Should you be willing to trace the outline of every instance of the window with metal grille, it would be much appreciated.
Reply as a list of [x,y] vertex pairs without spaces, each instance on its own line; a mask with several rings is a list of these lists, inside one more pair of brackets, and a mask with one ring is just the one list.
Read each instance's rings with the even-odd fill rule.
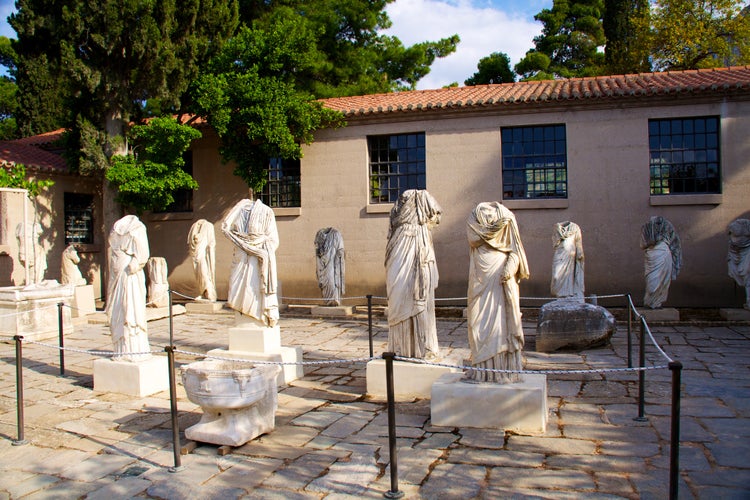
[[554,125],[511,127],[505,127],[501,129],[503,195],[503,199],[567,198],[567,161],[565,124]]
[[299,159],[292,159],[270,158],[268,166],[268,179],[260,196],[261,201],[270,207],[301,207],[301,197],[300,190],[301,180]]
[[65,242],[66,245],[71,244],[94,244],[94,195],[90,194],[66,193],[64,195]]
[[720,193],[721,188],[720,177],[720,134],[718,117],[692,117],[675,119],[659,119],[649,120],[650,179],[650,195]]
[[426,189],[425,133],[416,133],[372,136],[368,136],[368,145],[370,172],[370,204],[395,203],[400,194],[409,189]]

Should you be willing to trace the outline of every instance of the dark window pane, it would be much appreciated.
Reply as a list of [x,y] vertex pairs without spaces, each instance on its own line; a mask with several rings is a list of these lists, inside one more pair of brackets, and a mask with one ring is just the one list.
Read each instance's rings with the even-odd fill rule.
[[[368,148],[370,152],[370,174],[378,174],[377,179],[371,177],[370,188],[370,203],[394,203],[400,194],[407,189],[426,189],[425,162],[425,133],[415,133],[413,134],[398,134],[382,136],[368,136]],[[384,151],[377,159],[373,159],[372,151],[377,148],[379,144],[384,144]]]
[[540,198],[567,198],[567,170],[565,129],[564,125],[549,125],[545,126],[508,127],[501,129],[503,180],[503,197],[507,199]]

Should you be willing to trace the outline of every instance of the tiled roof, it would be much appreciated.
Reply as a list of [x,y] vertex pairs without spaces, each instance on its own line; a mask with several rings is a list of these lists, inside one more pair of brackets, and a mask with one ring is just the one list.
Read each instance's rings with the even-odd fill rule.
[[22,143],[20,139],[13,141],[0,141],[0,166],[5,166],[17,164],[22,164],[30,170],[51,173],[67,173],[68,169],[64,160],[60,155],[46,151],[36,146]]
[[738,92],[750,93],[750,66],[610,76],[455,87],[432,90],[409,91],[381,94],[323,99],[325,107],[343,112],[348,117],[380,115],[391,113],[411,113],[442,109],[458,110],[518,105],[533,103],[537,105],[613,100],[636,97],[650,97],[676,94],[697,95]]
[[25,145],[38,146],[48,145],[60,139],[65,131],[64,127],[56,130],[32,136],[13,140],[12,142]]

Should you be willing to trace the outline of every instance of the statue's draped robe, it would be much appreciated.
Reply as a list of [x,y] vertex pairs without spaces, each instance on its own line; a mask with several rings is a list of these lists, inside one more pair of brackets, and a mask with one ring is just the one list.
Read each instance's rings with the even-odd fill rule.
[[[521,242],[514,214],[498,202],[480,203],[469,216],[467,232],[470,250],[467,318],[469,342],[472,355],[472,366],[485,369],[522,370],[522,350],[524,343],[520,306],[519,281],[529,277],[527,259]],[[510,382],[521,380],[520,375],[471,370],[468,376],[477,381]]]
[[736,219],[728,226],[729,243],[728,258],[728,273],[740,287],[744,287],[746,291],[746,299],[745,308],[750,310],[750,220],[746,219]]
[[385,263],[388,306],[389,340],[388,350],[401,356],[425,359],[433,359],[439,356],[434,304],[434,292],[439,280],[430,227],[439,223],[441,208],[435,199],[425,190],[406,190],[399,198],[391,212]]
[[147,331],[146,306],[146,288],[144,268],[149,258],[149,249],[146,228],[136,216],[128,215],[117,221],[109,235],[109,275],[106,307],[116,360],[136,361],[147,358],[150,350]]
[[319,287],[326,305],[331,306],[341,305],[341,298],[345,291],[345,254],[342,235],[337,229],[330,227],[318,231],[315,238],[316,258],[316,275]]
[[555,224],[553,232],[553,245],[554,251],[552,269],[552,277],[550,287],[551,294],[555,297],[569,297],[584,298],[584,260],[581,231],[578,225],[570,221]]
[[279,318],[277,291],[277,277],[275,252],[279,245],[279,239],[273,210],[258,200],[253,201],[245,199],[237,203],[223,221],[222,231],[235,245],[232,267],[230,272],[227,304],[232,308],[269,326],[277,325]]
[[200,219],[193,224],[189,232],[187,241],[190,254],[192,258],[194,271],[199,291],[199,297],[210,301],[216,301],[217,297],[215,282],[215,236],[213,224],[204,219]]
[[641,238],[641,247],[644,251],[644,268],[645,284],[644,305],[650,308],[658,308],[666,301],[671,281],[676,279],[681,267],[682,256],[680,239],[671,223],[662,217],[654,216],[642,227]]

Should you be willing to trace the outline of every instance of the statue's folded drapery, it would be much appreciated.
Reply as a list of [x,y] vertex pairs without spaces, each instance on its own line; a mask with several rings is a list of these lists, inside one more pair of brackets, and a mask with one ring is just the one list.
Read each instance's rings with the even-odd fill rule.
[[554,249],[552,271],[552,277],[550,287],[551,294],[555,297],[569,297],[584,298],[584,258],[581,231],[578,225],[573,222],[568,221],[555,224],[553,232],[553,245]]
[[659,308],[666,301],[671,281],[676,279],[681,268],[682,260],[681,245],[680,240],[671,222],[659,216],[653,216],[642,228],[640,245],[644,252],[644,271],[646,286],[644,297],[644,305],[654,309]]
[[314,240],[316,252],[316,277],[326,306],[336,306],[341,305],[341,298],[345,291],[345,254],[343,240],[340,232],[331,226],[318,231]]

